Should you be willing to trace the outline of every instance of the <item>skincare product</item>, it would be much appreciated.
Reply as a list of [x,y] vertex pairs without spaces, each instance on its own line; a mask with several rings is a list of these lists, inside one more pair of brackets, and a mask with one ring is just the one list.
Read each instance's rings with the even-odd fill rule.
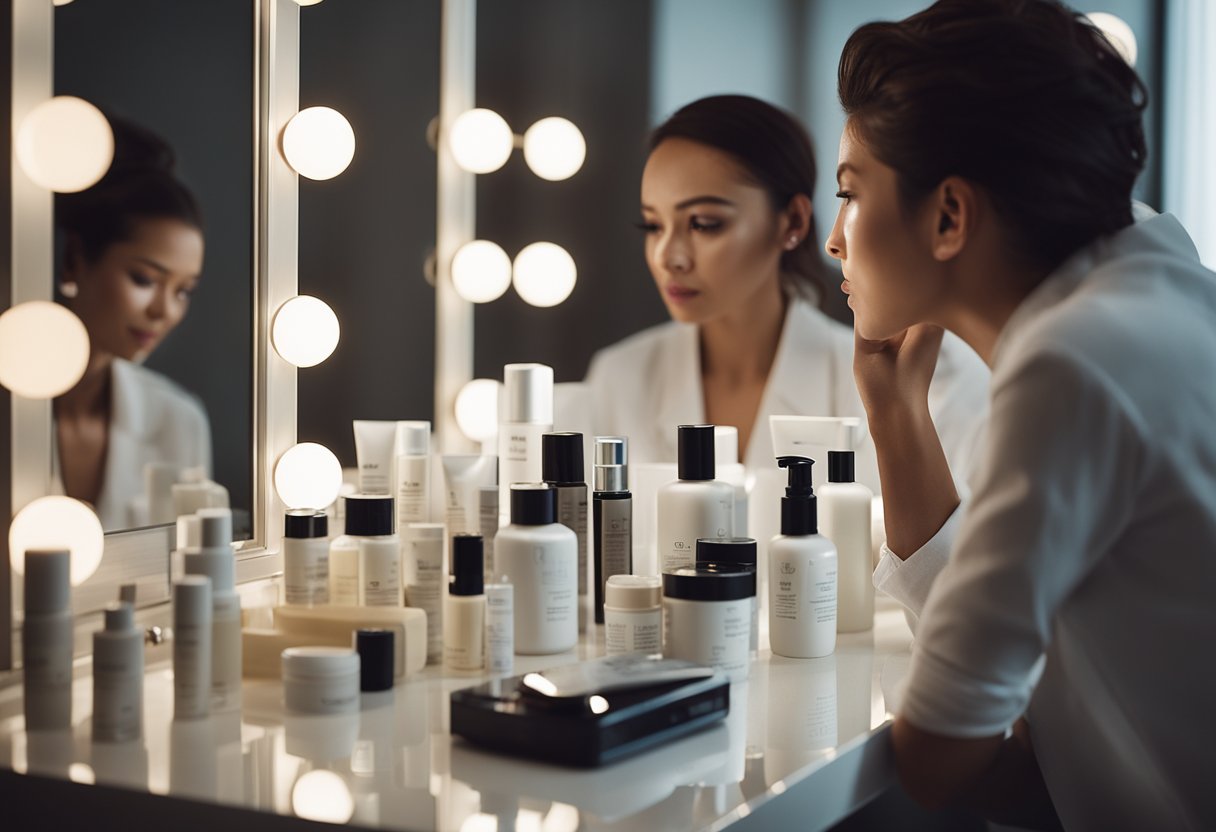
[[201,527],[199,517],[195,514],[177,516],[176,524],[175,547],[170,556],[170,574],[171,580],[176,580],[185,574],[184,561],[186,554],[196,552],[201,545]]
[[715,445],[715,472],[718,479],[732,486],[734,503],[733,524],[733,535],[737,537],[748,537],[748,513],[749,507],[745,468],[740,462],[740,451],[738,443],[738,432],[737,427],[718,425],[714,427]]
[[508,583],[493,583],[485,585],[486,605],[486,670],[492,674],[511,674],[514,668],[514,587]]
[[[775,457],[789,456],[824,460],[831,449],[862,451],[857,462],[857,471],[861,481],[878,487],[877,462],[873,443],[868,441],[864,420],[858,417],[819,417],[784,415],[771,415],[769,421]],[[826,472],[821,467],[814,472],[813,488],[817,490],[824,484]]]
[[873,495],[869,489],[855,481],[855,460],[853,451],[828,451],[828,481],[818,491],[821,534],[835,545],[838,560],[837,603],[837,631],[843,633],[859,632],[872,629],[874,621],[874,589],[871,578],[872,572],[871,511]]
[[481,670],[485,664],[484,649],[485,607],[484,584],[483,543],[480,535],[461,534],[452,537],[452,558],[453,574],[444,603],[443,657],[445,666],[451,669],[463,671]]
[[781,505],[781,532],[769,545],[769,634],[772,653],[791,658],[815,658],[832,654],[836,643],[837,553],[831,541],[818,534],[816,500],[812,486],[812,460],[804,457],[784,456],[778,458],[778,466],[788,469],[788,486]]
[[397,528],[403,530],[411,523],[430,521],[430,445],[431,422],[427,421],[398,421],[396,425],[395,460],[395,486],[394,491],[397,513]]
[[[699,564],[730,565],[743,569],[757,570],[757,543],[753,538],[735,537],[718,540],[714,539],[702,539],[697,542],[696,562]],[[752,597],[749,649],[753,653],[758,652],[759,634],[759,598],[755,593]]]
[[449,533],[476,533],[480,527],[479,512],[479,493],[482,486],[495,485],[496,458],[491,456],[456,454],[447,454],[440,457],[444,474],[444,515]]
[[362,538],[393,536],[394,508],[392,497],[385,495],[354,494],[345,498],[345,534],[334,539],[330,545],[329,574],[329,603],[340,605],[356,605],[360,603],[361,589],[360,562],[360,545]]
[[212,637],[212,595],[210,578],[202,575],[188,575],[175,582],[173,589],[173,650],[174,720],[206,718],[210,713]]
[[425,610],[427,618],[427,660],[436,663],[443,659],[443,614],[444,592],[448,579],[448,569],[445,557],[445,525],[427,523],[423,524],[411,524],[407,531],[404,558],[404,576],[406,605]]
[[500,502],[500,526],[509,522],[510,486],[516,483],[534,483],[542,480],[541,459],[541,436],[553,429],[553,369],[545,364],[507,364],[504,368],[504,385],[500,401],[500,419],[498,439]]
[[710,425],[681,425],[678,429],[678,479],[661,488],[657,496],[658,553],[663,571],[693,565],[696,541],[702,538],[723,538],[733,536],[733,487],[715,479],[715,452],[714,427]]
[[25,554],[24,593],[24,619],[22,625],[23,697],[26,731],[68,730],[71,726],[73,639],[73,618],[71,609],[70,566],[71,558],[69,550],[27,550]]
[[663,575],[664,635],[664,655],[708,665],[722,670],[732,682],[745,681],[748,675],[751,614],[751,601],[756,589],[756,571],[728,565],[698,565],[665,571]]
[[375,504],[377,508],[365,518],[370,524],[358,537],[358,603],[362,606],[402,606],[401,559],[401,540],[394,532],[394,502],[391,497]]
[[659,576],[639,576],[624,574],[617,574],[609,577],[606,584],[604,609],[607,655],[614,655],[633,652],[662,653],[662,585]]
[[283,546],[285,602],[289,604],[314,605],[329,602],[329,561],[328,516],[325,512],[308,509],[287,510],[285,517]]
[[499,527],[499,504],[498,485],[482,485],[479,490],[479,517],[480,527],[479,532],[483,538],[484,552],[484,580],[486,584],[492,583],[494,574],[494,543]]
[[241,688],[241,613],[240,600],[235,590],[235,556],[232,548],[231,513],[229,509],[205,509],[199,512],[201,541],[199,551],[185,555],[185,567],[187,574],[205,575],[211,579],[212,607],[211,709],[215,713],[240,710]]
[[585,476],[582,434],[569,432],[545,433],[542,437],[542,464],[543,480],[554,488],[556,495],[557,521],[575,533],[577,542],[579,630],[585,630],[587,610],[588,566],[587,486]]
[[294,606],[277,607],[273,612],[274,625],[277,631],[289,636],[303,636],[315,639],[314,644],[337,644],[350,645],[357,629],[376,628],[392,630],[394,637],[394,674],[399,679],[417,672],[426,665],[426,614],[421,610],[402,607],[367,607],[330,605],[310,608]]
[[355,648],[360,658],[360,691],[365,692],[377,692],[390,690],[395,683],[394,668],[395,637],[392,630],[381,628],[359,628],[355,634]]
[[141,739],[142,735],[142,693],[144,664],[142,631],[135,626],[133,607],[127,602],[114,602],[107,605],[104,612],[104,629],[93,634],[93,703],[92,736],[94,742],[124,742]]
[[205,467],[190,467],[182,470],[179,482],[172,485],[170,489],[175,516],[195,514],[205,508],[229,508],[229,493],[225,487],[209,479]]
[[358,653],[349,648],[317,646],[287,648],[282,653],[282,674],[287,711],[314,714],[337,714],[358,712],[360,697],[360,659]]
[[499,530],[496,546],[496,581],[514,584],[515,648],[517,654],[548,654],[561,653],[574,647],[578,640],[576,603],[577,589],[577,541],[571,529],[556,522],[556,495],[552,488],[542,483],[515,483],[510,490],[511,524]]
[[359,473],[359,492],[363,494],[377,494],[390,495],[394,484],[393,467],[397,431],[396,422],[388,421],[354,420],[353,424]]
[[612,575],[629,575],[633,570],[632,524],[633,502],[628,481],[628,446],[626,437],[596,437],[595,451],[593,507],[594,617],[595,623],[604,623],[605,585]]

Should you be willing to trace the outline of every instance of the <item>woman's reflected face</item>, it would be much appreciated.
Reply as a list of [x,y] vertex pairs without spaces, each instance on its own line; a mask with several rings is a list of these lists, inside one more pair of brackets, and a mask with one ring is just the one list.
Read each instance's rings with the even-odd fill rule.
[[204,242],[202,233],[197,227],[175,218],[135,219],[129,239],[113,243],[93,262],[76,255],[65,271],[65,280],[75,282],[79,291],[70,306],[86,325],[94,353],[107,353],[132,361],[143,361],[185,317],[203,267]]

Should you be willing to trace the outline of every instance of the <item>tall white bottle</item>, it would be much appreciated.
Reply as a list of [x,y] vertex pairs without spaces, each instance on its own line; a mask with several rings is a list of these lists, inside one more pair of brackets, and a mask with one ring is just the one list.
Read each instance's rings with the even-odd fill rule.
[[115,602],[106,606],[104,614],[104,630],[93,633],[93,703],[92,736],[94,742],[126,742],[142,738],[143,682],[144,663],[142,631],[135,627],[133,609],[127,602]]
[[402,535],[410,523],[430,522],[430,441],[431,423],[427,421],[398,421],[396,425],[395,490],[397,521],[396,527]]
[[486,598],[484,592],[483,542],[480,535],[459,534],[452,537],[452,578],[448,585],[444,605],[443,655],[445,666],[453,670],[466,671],[483,670],[485,663],[485,626]]
[[871,515],[873,494],[866,486],[855,482],[854,451],[828,451],[828,482],[821,485],[819,492],[820,530],[836,547],[838,555],[838,571],[837,632],[847,633],[871,630],[874,622],[874,589],[872,581],[872,536]]
[[210,579],[201,575],[188,575],[173,584],[173,608],[174,720],[205,718],[210,715],[212,635],[212,596]]
[[715,479],[715,448],[714,425],[680,425],[678,429],[678,479],[662,487],[657,494],[657,548],[661,571],[695,565],[697,539],[705,538],[728,538],[733,536],[734,490],[729,484]]
[[792,658],[816,658],[831,654],[835,650],[836,633],[837,553],[831,541],[817,533],[816,499],[812,489],[812,461],[808,457],[778,457],[778,465],[789,470],[789,480],[781,510],[781,534],[773,538],[769,547],[769,632],[771,649],[774,654]]
[[499,476],[499,504],[500,526],[509,522],[510,500],[510,486],[515,483],[536,483],[542,479],[542,434],[552,431],[553,413],[553,369],[547,365],[531,363],[505,365],[498,438]]
[[26,731],[66,730],[71,727],[73,644],[73,619],[71,610],[70,555],[69,550],[27,550],[25,554],[24,593],[24,618],[22,626],[23,697]]
[[211,709],[213,713],[239,711],[241,699],[242,659],[240,600],[235,590],[235,556],[232,547],[232,520],[230,509],[210,508],[199,510],[201,545],[197,552],[188,552],[184,557],[186,574],[206,575],[212,582]]

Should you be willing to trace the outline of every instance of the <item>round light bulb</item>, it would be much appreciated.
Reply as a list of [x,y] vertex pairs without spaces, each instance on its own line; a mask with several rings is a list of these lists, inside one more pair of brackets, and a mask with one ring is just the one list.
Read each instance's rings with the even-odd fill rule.
[[80,501],[64,496],[47,496],[35,500],[27,505],[13,518],[9,533],[10,562],[16,574],[24,574],[25,552],[31,549],[69,550],[71,554],[70,583],[78,586],[95,573],[101,563],[104,547],[104,534],[101,523],[93,509]]
[[109,169],[114,156],[114,136],[108,120],[96,106],[80,98],[71,96],[57,96],[38,105],[23,120],[16,138],[16,154],[22,169],[39,186],[61,193],[72,193],[84,190],[97,183]]
[[493,172],[505,164],[513,149],[514,137],[508,124],[501,116],[492,110],[479,108],[463,112],[451,126],[449,143],[453,156],[460,167],[473,173],[481,174]]
[[486,303],[500,298],[510,285],[512,265],[509,257],[500,246],[488,240],[475,240],[461,246],[453,257],[451,271],[454,288],[463,299],[475,303]]
[[1125,20],[1113,14],[1105,12],[1094,12],[1086,15],[1090,22],[1100,30],[1129,65],[1134,67],[1138,52],[1137,40],[1133,29]]
[[513,283],[517,292],[527,303],[539,307],[550,307],[561,303],[570,295],[576,282],[577,272],[574,260],[566,250],[552,242],[538,242],[526,246],[515,258],[513,268]]
[[295,783],[292,790],[292,805],[297,817],[315,821],[342,824],[349,822],[354,814],[354,800],[350,788],[340,776],[332,771],[318,769],[304,773]]
[[0,315],[0,383],[16,394],[31,399],[53,398],[72,388],[82,377],[87,365],[90,351],[88,333],[83,323],[73,312],[58,304],[46,301],[30,301],[13,307]]
[[492,379],[474,379],[463,386],[457,396],[455,403],[455,418],[460,431],[472,441],[484,443],[490,440],[498,433],[498,405],[501,383]]
[[300,295],[285,302],[276,313],[272,325],[272,341],[277,352],[287,361],[297,367],[312,367],[324,361],[332,354],[340,340],[340,326],[336,315],[326,303],[312,296]]
[[349,122],[340,112],[328,107],[310,107],[295,114],[284,129],[282,137],[282,149],[287,162],[299,174],[312,180],[325,180],[333,178],[342,173],[351,163],[355,150],[355,135]]
[[274,472],[274,484],[279,497],[288,508],[324,510],[336,500],[342,485],[342,470],[338,459],[328,448],[316,443],[305,442],[294,445],[283,454],[276,464]]
[[549,117],[537,121],[524,133],[523,150],[526,163],[537,176],[550,181],[561,181],[569,178],[580,170],[586,158],[586,144],[583,134],[571,121],[558,117]]

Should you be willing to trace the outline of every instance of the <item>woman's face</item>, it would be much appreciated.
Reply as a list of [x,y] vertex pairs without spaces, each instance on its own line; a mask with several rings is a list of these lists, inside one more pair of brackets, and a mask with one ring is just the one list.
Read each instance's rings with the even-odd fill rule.
[[132,361],[144,360],[184,318],[203,266],[204,240],[198,228],[177,219],[145,219],[135,221],[130,239],[113,243],[92,263],[76,255],[65,270],[65,280],[76,282],[78,291],[70,306],[86,325],[94,352],[111,354]]
[[779,270],[783,244],[784,223],[763,188],[751,183],[741,165],[725,153],[690,140],[673,138],[662,141],[651,153],[644,170],[641,185],[642,227],[646,233],[645,251],[647,263],[670,315],[677,321],[702,324],[743,308],[760,293],[779,290]]

